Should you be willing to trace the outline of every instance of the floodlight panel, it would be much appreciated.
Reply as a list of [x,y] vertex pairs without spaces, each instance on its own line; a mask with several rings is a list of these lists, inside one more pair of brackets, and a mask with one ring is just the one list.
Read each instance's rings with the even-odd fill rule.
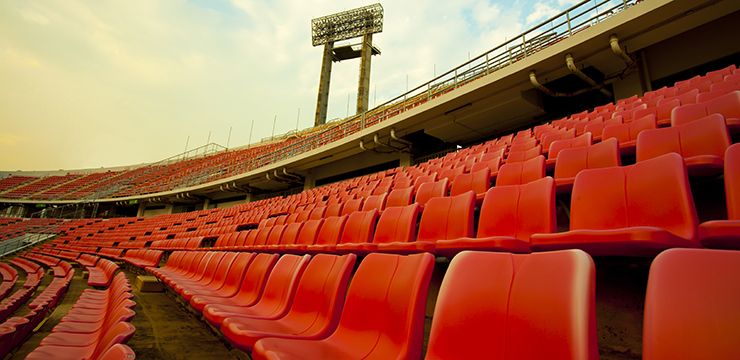
[[313,19],[311,20],[313,46],[359,37],[368,34],[378,33],[382,32],[383,22],[383,9],[380,3],[379,3]]

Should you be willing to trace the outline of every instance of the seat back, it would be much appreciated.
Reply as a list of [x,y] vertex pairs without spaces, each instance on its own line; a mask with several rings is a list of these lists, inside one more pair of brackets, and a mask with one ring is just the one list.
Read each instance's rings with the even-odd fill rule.
[[348,200],[344,205],[341,215],[347,215],[352,213],[356,211],[360,211],[362,207],[364,202],[364,198],[358,198],[356,199]]
[[[442,282],[434,313],[425,360],[465,359],[598,359],[598,351],[595,310],[595,267],[589,255],[579,250],[560,251],[519,255],[500,253],[464,251],[453,258]],[[480,274],[496,274],[490,276]]]
[[386,203],[386,208],[401,206],[405,206],[409,205],[413,202],[414,190],[413,186],[408,186],[410,187],[396,189],[392,190],[389,194]]
[[730,136],[723,116],[719,114],[713,114],[704,118],[687,123],[681,126],[644,131],[638,137],[637,162],[642,161],[672,152],[678,153],[685,158],[710,155],[723,159],[725,151],[731,144]]
[[279,245],[284,232],[286,227],[285,225],[277,225],[273,226],[264,245],[271,246]]
[[724,179],[725,183],[726,198],[728,219],[731,220],[740,220],[740,145],[736,144],[731,146],[726,150],[725,157]]
[[286,226],[280,241],[280,245],[289,245],[295,244],[299,234],[305,222],[299,222],[297,223],[292,223]]
[[237,254],[226,274],[223,287],[221,289],[222,294],[230,294],[232,295],[237,293],[241,284],[243,278],[252,261],[254,260],[255,254],[253,253],[242,252]]
[[725,118],[733,118],[737,119],[740,118],[740,91],[733,91],[725,95],[716,98],[710,101],[705,103],[708,115],[716,113],[722,114]]
[[558,157],[555,167],[554,179],[573,178],[582,170],[608,167],[621,166],[621,160],[618,143],[616,139],[612,138],[588,147],[564,149]]
[[310,254],[301,256],[297,255],[286,254],[279,258],[266,281],[263,293],[259,300],[252,308],[254,311],[264,315],[276,318],[286,313],[291,307],[298,283],[302,276],[311,258]]
[[699,104],[685,104],[681,106],[674,108],[671,113],[671,126],[676,127],[698,119],[708,116],[706,106],[701,103]]
[[361,211],[350,214],[343,228],[339,242],[343,244],[348,243],[370,243],[372,239],[374,230],[378,219],[378,209],[374,209],[367,211]]
[[311,220],[304,222],[301,230],[295,243],[301,245],[311,245],[315,244],[317,238],[324,221],[323,219],[319,220]]
[[368,211],[374,209],[380,210],[382,211],[385,207],[388,194],[384,193],[382,194],[369,196],[366,200],[362,208],[362,211]]
[[416,227],[417,221],[421,212],[421,206],[417,203],[401,207],[392,207],[385,210],[378,221],[374,236],[372,242],[376,244],[382,243],[401,242],[411,242],[415,240],[416,232]]
[[640,162],[630,167],[593,169],[582,171],[576,176],[571,201],[571,230],[583,229],[600,230],[617,229],[642,226],[661,228],[688,240],[695,240],[698,221],[684,162],[680,155],[671,153],[656,158]]
[[327,340],[336,343],[345,344],[360,358],[395,359],[412,359],[421,357],[424,316],[428,288],[434,264],[434,256],[428,253],[406,256],[376,253],[370,253],[360,264],[350,284],[338,328]]
[[555,206],[555,181],[550,177],[546,177],[524,185],[518,185],[494,187],[487,192],[481,208],[477,237],[481,238],[499,236],[513,237],[528,242],[532,234],[539,233],[552,233],[557,232],[557,226]]
[[466,237],[473,237],[474,225],[474,219],[475,193],[471,191],[466,193],[452,197],[438,197],[430,199],[422,214],[417,241],[434,242],[438,240],[444,240],[461,238]]
[[592,145],[592,134],[589,132],[572,139],[559,140],[552,143],[550,149],[548,153],[548,159],[556,159],[558,155],[561,150],[571,148],[584,147]]
[[451,187],[450,196],[455,196],[472,190],[477,194],[484,194],[490,187],[490,170],[487,166],[473,173],[464,174],[457,176]]
[[731,359],[740,358],[740,347],[737,340],[740,335],[740,313],[737,306],[737,301],[740,295],[740,251],[693,249],[669,249],[656,256],[650,268],[645,302],[643,340],[643,359],[649,360],[668,359]]
[[523,184],[545,177],[545,165],[546,161],[544,156],[539,156],[525,162],[519,163],[506,163],[500,167],[496,181],[496,186],[518,185]]
[[335,203],[328,205],[326,211],[324,215],[325,217],[334,216],[339,216],[342,214],[343,206],[344,204],[340,202],[336,203]]
[[537,147],[525,151],[511,152],[509,153],[506,159],[506,163],[524,162],[531,159],[538,157],[542,154],[542,147],[538,145]]
[[249,306],[253,304],[261,298],[267,279],[273,269],[279,258],[278,254],[272,254],[262,253],[254,256],[246,271],[241,281],[238,293],[233,298],[244,306]]
[[418,189],[416,193],[415,201],[423,206],[425,206],[428,201],[433,198],[447,196],[449,189],[449,180],[445,178],[439,181],[423,183]]
[[344,215],[340,217],[331,217],[324,219],[324,222],[321,227],[317,236],[315,244],[320,245],[336,245],[341,237],[343,230],[348,218],[351,215]]

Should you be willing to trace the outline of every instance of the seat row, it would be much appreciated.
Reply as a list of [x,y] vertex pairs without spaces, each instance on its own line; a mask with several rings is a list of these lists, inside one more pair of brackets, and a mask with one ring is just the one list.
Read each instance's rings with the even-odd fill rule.
[[96,290],[88,289],[83,292],[73,306],[55,327],[49,335],[44,338],[36,349],[29,353],[26,359],[111,359],[135,358],[134,352],[124,344],[133,336],[136,328],[128,322],[136,315],[132,309],[135,305],[129,282],[124,273],[119,273],[106,290]]
[[[205,320],[219,329],[230,343],[257,359],[362,358],[420,358],[426,297],[434,261],[431,254],[404,255],[368,254],[352,276],[356,256],[352,254],[303,256],[243,253],[212,253],[205,261],[220,264],[216,268],[232,268],[239,263],[237,271],[244,272],[242,289],[235,294],[196,294],[189,299],[190,306],[203,312]],[[464,251],[454,258],[446,272],[435,307],[426,359],[491,358],[551,358],[598,359],[594,293],[595,267],[590,257],[578,249],[529,254],[518,254]],[[674,358],[699,359],[710,353],[712,358],[732,358],[740,353],[734,338],[740,334],[735,326],[740,315],[734,301],[740,294],[740,280],[735,276],[740,270],[740,252],[720,250],[688,249],[670,249],[659,255],[651,267],[645,311],[644,355],[646,359]],[[209,256],[201,252],[179,252],[163,269],[152,269],[172,289],[208,284],[208,279],[197,280],[203,266],[177,265],[178,259]]]

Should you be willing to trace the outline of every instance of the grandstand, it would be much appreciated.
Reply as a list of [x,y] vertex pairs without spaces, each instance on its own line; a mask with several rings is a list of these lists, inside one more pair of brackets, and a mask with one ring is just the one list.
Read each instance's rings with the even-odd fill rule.
[[739,359],[740,235],[736,221],[740,220],[740,43],[735,40],[740,4],[731,0],[584,1],[481,55],[379,106],[349,118],[230,150],[212,144],[145,166],[53,173],[12,172],[0,181],[0,315],[0,359],[121,359],[125,358],[344,359],[524,359]]

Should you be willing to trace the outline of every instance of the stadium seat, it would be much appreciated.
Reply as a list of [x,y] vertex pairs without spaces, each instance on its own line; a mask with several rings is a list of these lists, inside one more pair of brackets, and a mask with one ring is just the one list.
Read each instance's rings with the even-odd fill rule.
[[409,205],[413,202],[414,194],[414,188],[411,186],[404,188],[400,188],[392,190],[389,194],[386,203],[386,208],[391,207],[405,206]]
[[262,294],[256,302],[229,304],[221,302],[208,304],[203,309],[203,314],[206,320],[214,326],[220,327],[224,319],[228,317],[236,317],[272,319],[277,319],[283,317],[291,307],[298,282],[302,276],[311,258],[309,255],[300,256],[296,255],[283,255],[277,262],[267,278]]
[[506,163],[500,167],[496,180],[496,186],[519,185],[528,183],[545,177],[546,169],[546,161],[544,156],[538,156],[525,162],[511,163]]
[[698,221],[684,162],[680,155],[672,153],[641,162],[629,167],[583,170],[576,176],[571,199],[570,231],[552,234],[533,234],[529,245],[533,251],[543,251],[575,248],[584,250],[593,256],[622,256],[651,257],[663,250],[674,247],[700,247],[696,236]]
[[497,251],[521,253],[530,253],[529,240],[531,235],[537,233],[553,233],[557,231],[557,225],[555,207],[555,182],[550,176],[524,185],[493,187],[486,193],[481,209],[477,236],[473,238],[466,237],[454,239],[437,240],[435,247],[436,255],[451,258],[461,251],[468,250]]
[[516,254],[467,251],[458,254],[450,264],[441,285],[434,312],[425,360],[470,359],[599,359],[595,307],[595,266],[589,255],[576,249],[553,252],[528,254]]
[[506,163],[508,164],[515,163],[524,162],[542,155],[542,147],[538,145],[537,147],[524,151],[509,152],[506,158]]
[[701,359],[740,359],[740,344],[737,340],[740,335],[740,311],[737,306],[740,293],[740,251],[697,249],[670,249],[658,255],[651,264],[647,287],[644,311],[643,340],[643,359],[649,360],[676,359],[696,360]]
[[369,211],[373,209],[378,209],[376,210],[381,211],[385,208],[388,194],[384,193],[380,195],[374,195],[367,197],[362,208],[362,211]]
[[731,145],[726,151],[725,156],[724,176],[727,213],[727,220],[715,220],[705,222],[699,225],[698,236],[703,246],[708,248],[740,250],[740,144]]
[[[473,237],[474,227],[475,194],[472,190],[463,194],[451,197],[439,197],[431,199],[422,214],[416,241],[409,241],[410,238],[403,236],[396,237],[401,241],[396,241],[378,244],[378,251],[399,254],[409,254],[423,252],[434,252],[436,241],[443,240]],[[398,222],[399,226],[406,222]]]
[[336,245],[338,244],[347,221],[350,215],[344,215],[340,217],[330,217],[325,219],[316,237],[316,242],[312,245],[306,245],[306,253],[312,254],[325,253],[334,253]]
[[612,138],[591,146],[578,148],[565,149],[560,153],[557,161],[555,167],[554,175],[557,194],[563,194],[571,192],[576,175],[583,170],[610,167],[616,167],[621,166],[621,159],[619,149],[618,140]]
[[637,163],[673,152],[683,155],[689,176],[709,176],[722,173],[724,166],[724,160],[725,152],[732,143],[723,117],[717,113],[704,118],[690,122],[680,126],[643,131],[638,135],[636,155]]
[[367,244],[371,242],[378,218],[379,214],[378,208],[367,211],[355,212],[349,216],[343,229],[341,237],[338,243],[334,249],[335,252],[341,254],[354,253],[358,255],[364,255],[368,253],[364,250],[361,244]]
[[417,359],[421,357],[425,307],[428,288],[434,264],[434,256],[430,254],[419,254],[408,256],[375,253],[368,255],[360,265],[351,282],[337,329],[329,337],[319,340],[306,340],[267,338],[257,341],[251,355],[254,360],[276,359]]
[[268,319],[237,317],[226,317],[221,326],[221,330],[226,339],[237,348],[247,352],[251,351],[256,341],[264,337],[291,339],[321,339],[331,334],[337,327],[352,271],[354,267],[356,256],[351,254],[341,256],[320,254],[312,258],[298,283],[294,300],[288,312],[284,317],[277,319]]
[[652,129],[657,129],[657,122],[654,115],[649,115],[636,119],[631,122],[623,124],[606,126],[603,130],[602,137],[602,141],[611,138],[615,138],[619,141],[620,151],[621,155],[634,155],[636,151],[637,137],[641,131]]
[[189,302],[194,296],[199,295],[207,296],[214,295],[233,296],[237,294],[242,278],[246,272],[255,255],[254,253],[240,253],[236,254],[232,253],[226,255],[227,259],[233,256],[232,262],[224,262],[219,266],[218,273],[210,284],[186,287],[180,294],[183,299]]
[[419,205],[425,206],[430,199],[438,197],[444,197],[448,195],[449,189],[449,180],[446,178],[438,181],[422,183],[418,189],[415,196],[415,202],[421,204]]
[[450,196],[455,196],[473,190],[476,194],[476,204],[480,206],[486,193],[490,187],[490,170],[487,166],[482,169],[472,173],[458,175],[452,185],[450,191]]
[[223,288],[219,291],[205,295],[196,295],[191,298],[190,304],[196,311],[201,312],[207,304],[223,304],[248,306],[254,304],[262,295],[267,278],[275,265],[279,257],[277,254],[264,254],[257,254],[248,266],[243,278],[240,278],[239,288],[236,294],[233,293],[233,288]]
[[304,222],[300,232],[294,244],[287,244],[282,247],[283,252],[295,254],[305,254],[309,245],[314,245],[324,221],[323,219],[320,220],[311,220]]
[[612,118],[603,122],[591,122],[584,127],[584,132],[588,132],[592,133],[592,139],[594,143],[602,141],[603,130],[606,126],[623,124],[623,119],[620,115],[616,117]]
[[586,133],[571,139],[559,140],[555,141],[551,144],[550,149],[548,153],[548,157],[546,161],[546,170],[550,171],[554,169],[557,157],[561,150],[565,149],[589,146],[593,144],[592,137],[592,133]]

